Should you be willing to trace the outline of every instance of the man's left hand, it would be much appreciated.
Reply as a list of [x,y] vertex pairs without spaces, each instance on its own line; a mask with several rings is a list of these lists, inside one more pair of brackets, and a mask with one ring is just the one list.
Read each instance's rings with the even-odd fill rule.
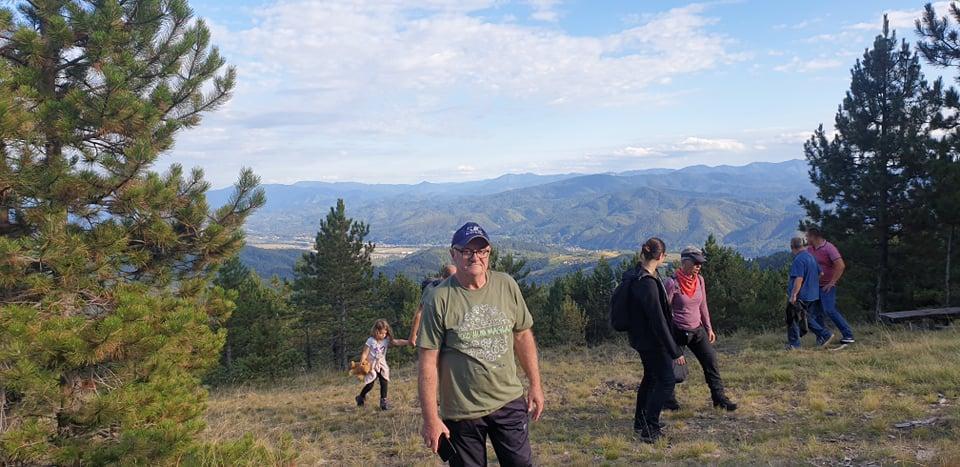
[[534,421],[539,420],[544,408],[544,395],[541,387],[530,387],[528,395],[528,413],[530,413]]
[[716,337],[715,333],[711,330],[708,330],[708,339],[709,343],[713,343],[716,341]]

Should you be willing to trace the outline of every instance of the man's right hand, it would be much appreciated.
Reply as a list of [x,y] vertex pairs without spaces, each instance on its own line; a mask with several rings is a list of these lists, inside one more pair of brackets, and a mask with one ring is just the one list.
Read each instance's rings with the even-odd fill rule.
[[676,358],[676,363],[680,365],[686,365],[685,356],[681,355],[677,360]]
[[430,447],[433,453],[437,453],[439,448],[439,439],[441,434],[445,434],[450,439],[450,434],[449,430],[439,417],[431,420],[425,419],[422,426],[421,432],[425,445]]

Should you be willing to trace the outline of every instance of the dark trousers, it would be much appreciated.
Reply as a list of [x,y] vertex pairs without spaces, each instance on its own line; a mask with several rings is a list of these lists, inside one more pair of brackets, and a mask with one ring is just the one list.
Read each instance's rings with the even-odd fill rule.
[[[719,372],[716,353],[714,347],[709,341],[706,329],[702,325],[694,330],[689,331],[685,330],[679,330],[677,331],[684,334],[686,339],[681,339],[680,342],[686,341],[685,345],[692,351],[703,370],[706,382],[710,390],[711,398],[715,401],[719,398],[724,396],[724,387]],[[671,390],[670,399],[675,399],[675,394]]]
[[486,442],[488,436],[501,466],[532,466],[532,450],[529,442],[527,406],[525,398],[521,397],[488,415],[477,419],[455,421],[451,420],[443,420],[451,434],[451,442],[458,453],[450,461],[450,465],[455,467],[464,466],[483,466],[487,465]]
[[[380,393],[381,399],[386,399],[388,391],[388,382],[378,371],[377,375],[380,385]],[[360,397],[363,398],[371,391],[374,385],[374,381],[370,382],[361,389]]]
[[634,429],[647,432],[659,430],[659,424],[660,416],[664,403],[673,392],[675,385],[675,380],[673,370],[673,360],[664,350],[653,350],[651,351],[638,351],[643,365],[643,376],[637,391],[637,398],[635,412]]

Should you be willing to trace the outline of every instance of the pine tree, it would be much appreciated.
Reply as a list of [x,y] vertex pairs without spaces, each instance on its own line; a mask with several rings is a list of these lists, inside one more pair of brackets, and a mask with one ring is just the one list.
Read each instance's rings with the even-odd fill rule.
[[597,345],[613,336],[613,331],[609,322],[609,309],[613,291],[620,278],[614,277],[614,272],[606,258],[601,257],[588,280],[586,304],[583,308],[586,318],[585,335],[587,344]]
[[501,257],[497,249],[493,249],[490,256],[489,263],[489,269],[503,272],[511,276],[517,282],[522,294],[525,299],[529,299],[538,293],[538,289],[537,285],[526,280],[531,271],[527,266],[527,260],[510,252]]
[[316,238],[313,252],[306,253],[295,267],[294,294],[293,301],[299,307],[301,329],[304,335],[305,355],[308,367],[313,367],[319,339],[324,339],[329,342],[331,364],[340,369],[346,369],[348,361],[348,349],[353,337],[367,334],[372,323],[369,307],[372,303],[373,267],[370,259],[375,245],[363,242],[369,231],[369,226],[362,222],[352,220],[346,216],[344,203],[341,198],[321,222]]
[[852,69],[851,86],[835,118],[836,135],[829,139],[822,124],[804,147],[811,180],[818,189],[818,197],[827,207],[802,197],[800,201],[812,222],[819,224],[836,240],[842,241],[852,237],[863,237],[868,246],[858,257],[872,259],[874,271],[875,313],[885,310],[889,284],[891,250],[901,236],[905,217],[916,207],[915,190],[925,176],[926,163],[929,158],[931,125],[939,114],[941,87],[939,80],[930,86],[922,75],[918,58],[905,41],[898,47],[895,33],[890,32],[888,22],[884,17],[883,31]]
[[[935,124],[937,128],[946,131],[946,135],[938,146],[937,157],[930,161],[930,181],[926,189],[929,209],[921,212],[932,214],[931,229],[939,234],[945,247],[944,264],[943,305],[951,305],[952,269],[953,246],[960,228],[960,115],[960,93],[952,86],[945,94],[944,107],[950,110],[943,119]],[[960,6],[954,3],[949,4],[950,17],[938,18],[932,5],[928,3],[921,18],[916,21],[916,29],[921,38],[918,44],[919,51],[930,64],[943,68],[960,68]],[[960,84],[960,76],[955,76],[955,82]]]
[[586,344],[585,333],[585,328],[587,323],[587,319],[584,313],[572,298],[565,296],[560,306],[556,326],[556,337],[560,345],[579,346]]
[[214,283],[226,290],[236,307],[225,325],[227,331],[226,340],[220,360],[220,366],[208,378],[215,382],[242,382],[254,379],[273,379],[295,370],[302,363],[301,355],[294,346],[291,324],[292,316],[288,304],[286,286],[278,281],[266,285],[259,277],[240,262],[239,257],[235,256],[220,269]]
[[768,326],[771,321],[771,314],[783,309],[786,299],[786,281],[785,272],[779,270],[763,271],[756,265],[750,265],[741,254],[732,248],[721,245],[713,234],[710,234],[703,248],[704,253],[708,260],[702,269],[712,324],[718,330],[729,331],[740,329],[758,329]]
[[163,176],[150,170],[160,155],[171,149],[178,131],[199,125],[202,115],[227,101],[235,75],[211,45],[209,32],[202,20],[194,20],[185,1],[101,1],[40,0],[15,3],[18,14],[0,8],[0,253],[0,452],[0,463],[49,464],[166,463],[189,446],[201,427],[206,394],[198,380],[215,363],[225,336],[221,327],[231,308],[221,289],[209,287],[208,274],[242,246],[242,223],[265,199],[254,174],[244,170],[230,204],[211,212],[204,197],[209,186],[199,169],[187,174],[176,164]]

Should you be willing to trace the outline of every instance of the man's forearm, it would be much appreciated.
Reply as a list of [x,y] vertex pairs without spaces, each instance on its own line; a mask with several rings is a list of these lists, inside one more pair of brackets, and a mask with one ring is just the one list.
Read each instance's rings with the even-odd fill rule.
[[802,286],[803,282],[803,278],[798,276],[794,278],[794,281],[792,291],[790,298],[792,300],[796,299]]
[[417,334],[421,323],[422,315],[422,304],[420,304],[415,312],[412,323],[411,328],[411,332],[409,338],[410,341],[416,343],[417,338]]
[[831,282],[835,285],[843,274],[845,270],[845,263],[841,260],[836,262],[833,276]]
[[418,383],[418,389],[422,415],[425,420],[439,419],[437,399],[438,381],[438,357],[439,351],[419,348]]
[[515,334],[515,352],[518,358],[520,364],[530,382],[531,387],[540,387],[541,385],[538,358],[535,340],[534,336],[531,330],[528,329]]

